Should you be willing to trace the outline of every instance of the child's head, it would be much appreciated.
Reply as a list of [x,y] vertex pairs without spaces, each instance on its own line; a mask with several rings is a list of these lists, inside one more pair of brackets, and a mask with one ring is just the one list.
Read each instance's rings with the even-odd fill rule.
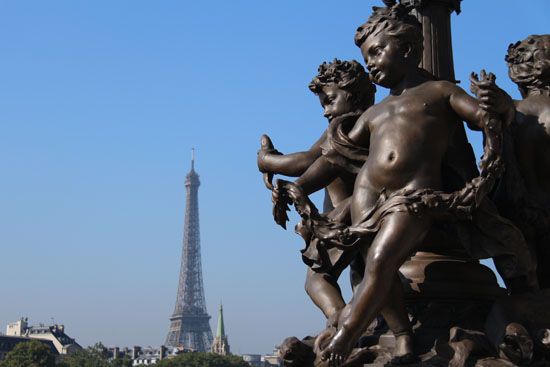
[[374,7],[373,13],[366,22],[357,29],[355,36],[355,43],[361,50],[367,66],[371,72],[371,78],[378,84],[389,86],[408,69],[417,67],[422,57],[423,45],[423,36],[421,27],[416,18],[408,13],[408,9],[399,4],[391,7],[382,8]]
[[361,112],[365,110],[374,103],[375,88],[364,69],[357,61],[341,61],[335,58],[334,62],[321,64],[318,69],[318,75],[313,79],[309,85],[310,90],[318,96],[324,109],[324,114],[329,120],[349,112]]
[[550,35],[531,35],[525,39],[509,45],[508,52],[505,58],[509,68],[509,75],[512,81],[516,83],[523,97],[532,94],[546,94],[550,93]]

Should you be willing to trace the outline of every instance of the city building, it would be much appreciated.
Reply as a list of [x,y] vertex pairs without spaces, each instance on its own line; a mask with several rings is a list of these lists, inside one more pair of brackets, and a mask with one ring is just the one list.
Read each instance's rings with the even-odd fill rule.
[[[139,348],[139,351],[133,355],[132,360],[133,358],[133,366],[144,365],[151,365],[155,364],[166,357],[165,352],[166,351],[164,347],[158,348],[146,347],[148,348]],[[133,348],[136,349],[136,347]]]
[[230,355],[230,348],[227,337],[225,333],[224,321],[223,316],[223,307],[220,303],[217,330],[212,346],[212,353],[223,355]]
[[76,343],[75,339],[70,337],[66,334],[64,325],[54,324],[48,326],[40,323],[38,326],[28,326],[28,318],[21,318],[20,320],[8,324],[6,328],[6,337],[15,337],[33,339],[37,339],[41,341],[50,341],[59,355],[64,355],[71,354],[82,349],[80,345]]
[[120,359],[126,357],[131,358],[133,366],[149,365],[153,365],[164,359],[172,358],[177,355],[182,353],[189,352],[189,350],[184,350],[180,348],[174,348],[162,346],[158,348],[147,346],[149,347],[133,346],[132,348],[108,347],[109,359]]
[[279,348],[277,345],[274,349],[272,354],[268,355],[263,355],[261,358],[261,362],[264,362],[263,363],[262,367],[281,367],[283,366],[281,358],[279,356]]
[[264,367],[264,365],[261,359],[261,355],[259,354],[243,354],[242,356],[243,360],[249,364],[250,366],[257,367]]

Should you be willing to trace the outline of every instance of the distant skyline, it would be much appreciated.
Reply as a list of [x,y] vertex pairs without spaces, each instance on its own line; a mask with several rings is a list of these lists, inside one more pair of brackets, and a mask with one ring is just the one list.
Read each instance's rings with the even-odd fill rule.
[[[363,60],[353,41],[354,30],[368,18],[372,6],[381,6],[382,0],[261,2],[249,0],[200,2],[127,0],[111,1],[4,1],[0,7],[0,122],[2,129],[0,136],[0,241],[3,251],[0,260],[0,327],[27,315],[31,324],[58,322],[66,325],[66,332],[84,346],[100,341],[109,346],[158,345],[164,343],[175,301],[183,234],[185,179],[191,163],[191,147],[196,149],[195,168],[201,179],[199,194],[202,258],[206,303],[215,328],[218,305],[223,301],[225,330],[233,353],[268,353],[287,336],[303,337],[323,329],[323,316],[309,300],[303,289],[305,267],[298,255],[303,242],[291,229],[284,231],[272,221],[270,196],[255,165],[260,134],[268,133],[279,150],[286,153],[308,148],[327,126],[318,101],[307,87],[321,62],[335,58]],[[550,1],[534,0],[520,3],[506,0],[462,1],[462,14],[452,16],[455,75],[467,91],[469,73],[484,68],[496,74],[498,84],[515,98],[520,96],[508,77],[504,58],[508,45],[531,34],[549,33]],[[482,152],[479,133],[467,133],[478,155]],[[350,294],[345,275],[342,280],[346,296]],[[388,93],[379,87],[377,101]]]

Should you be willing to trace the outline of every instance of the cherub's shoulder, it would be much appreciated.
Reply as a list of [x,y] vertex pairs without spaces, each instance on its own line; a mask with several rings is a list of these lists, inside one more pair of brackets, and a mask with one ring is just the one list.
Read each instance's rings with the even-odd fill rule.
[[454,83],[448,81],[442,80],[431,80],[423,83],[422,88],[422,93],[428,93],[436,98],[440,98],[442,97],[447,98],[454,95],[465,93],[466,92]]
[[430,87],[438,90],[442,92],[447,92],[451,93],[456,92],[464,92],[464,90],[454,83],[446,80],[437,80],[433,81],[429,81],[425,83],[429,83]]
[[367,124],[370,116],[371,116],[376,107],[374,105],[370,107],[359,116],[356,122],[356,125]]
[[547,134],[549,134],[550,136],[550,97],[548,96],[544,96],[541,101],[540,107],[539,122],[545,127]]
[[518,113],[516,116],[516,122],[525,129],[526,128],[533,128],[537,131],[539,131],[541,126],[545,129],[547,134],[550,134],[550,97],[546,96],[530,96],[522,100],[514,101]]
[[530,96],[522,100],[514,101],[517,111],[530,115],[538,116],[542,114],[550,113],[550,96],[537,95],[535,96]]

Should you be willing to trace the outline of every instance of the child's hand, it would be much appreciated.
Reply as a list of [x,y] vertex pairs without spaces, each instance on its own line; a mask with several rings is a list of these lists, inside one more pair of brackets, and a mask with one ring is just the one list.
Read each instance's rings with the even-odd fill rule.
[[271,140],[268,136],[264,134],[261,138],[261,145],[257,155],[257,163],[259,171],[263,173],[264,183],[269,190],[273,190],[273,186],[272,181],[273,177],[273,173],[267,166],[266,158],[273,155],[281,155],[281,153],[275,149]]
[[281,153],[275,149],[271,140],[268,135],[265,134],[261,136],[260,146],[260,150],[258,150],[257,162],[258,168],[262,173],[269,172],[269,167],[267,167],[267,159],[271,155],[281,155]]
[[507,117],[503,119],[507,124],[511,122],[510,116],[513,116],[514,112],[514,106],[512,98],[502,89],[495,84],[496,79],[495,75],[491,73],[487,74],[485,70],[480,71],[480,79],[476,73],[471,74],[470,79],[471,83],[470,90],[475,94],[479,101],[480,108],[489,113],[494,113]]

